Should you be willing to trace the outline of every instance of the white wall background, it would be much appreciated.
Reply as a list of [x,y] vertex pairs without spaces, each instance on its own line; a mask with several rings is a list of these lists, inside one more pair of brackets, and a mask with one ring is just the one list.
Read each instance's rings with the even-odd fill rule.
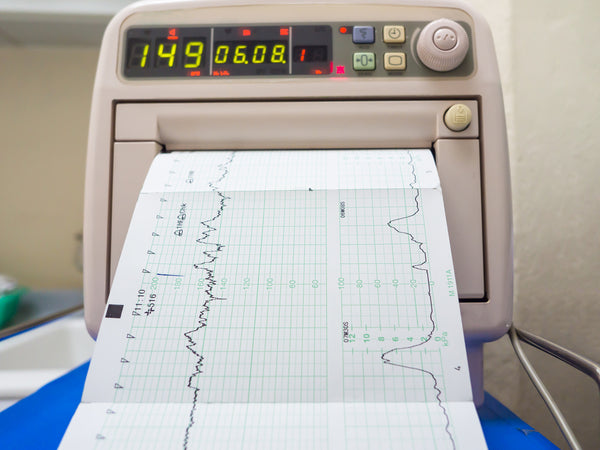
[[[600,362],[600,198],[597,182],[600,169],[600,51],[596,21],[600,18],[600,2],[591,0],[469,0],[489,21],[495,38],[505,96],[512,168],[515,239],[516,296],[515,323]],[[0,198],[0,273],[10,273],[28,287],[48,289],[81,286],[81,276],[75,265],[77,235],[82,229],[83,181],[87,127],[97,48],[13,46],[0,46]],[[566,445],[514,357],[506,338],[486,347],[486,389],[561,447]],[[533,359],[586,448],[600,448],[600,414],[598,393],[593,383],[562,364],[532,352]]]
[[[594,0],[470,0],[488,19],[494,35],[505,94],[508,123],[512,174],[515,241],[515,324],[600,362],[600,276],[600,193],[598,187],[600,131],[600,48],[592,43],[597,39],[597,21],[600,16],[600,3]],[[505,338],[486,347],[486,388],[530,424],[563,448],[567,446],[524,372],[515,361],[509,341]],[[585,448],[600,448],[600,414],[598,390],[590,380],[563,364],[531,350],[532,359]]]

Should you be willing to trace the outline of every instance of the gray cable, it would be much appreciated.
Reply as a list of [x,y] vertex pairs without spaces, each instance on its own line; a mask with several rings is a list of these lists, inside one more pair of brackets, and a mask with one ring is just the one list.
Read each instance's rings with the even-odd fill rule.
[[512,326],[509,331],[510,340],[517,356],[526,372],[543,400],[546,404],[569,446],[574,450],[580,450],[582,449],[574,434],[554,400],[536,372],[528,359],[525,355],[520,343],[516,328]]

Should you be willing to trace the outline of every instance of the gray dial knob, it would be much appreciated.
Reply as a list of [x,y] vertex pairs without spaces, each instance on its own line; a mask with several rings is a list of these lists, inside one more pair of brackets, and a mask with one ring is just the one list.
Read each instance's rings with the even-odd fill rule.
[[459,66],[463,61],[469,49],[469,42],[467,34],[463,27],[454,21],[447,19],[439,19],[429,23],[424,27],[419,36],[416,49],[419,57],[423,64],[434,71],[443,72],[451,71]]

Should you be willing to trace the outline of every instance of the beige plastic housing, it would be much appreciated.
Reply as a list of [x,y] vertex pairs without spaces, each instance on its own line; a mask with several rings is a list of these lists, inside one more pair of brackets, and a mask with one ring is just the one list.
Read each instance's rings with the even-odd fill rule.
[[[462,1],[424,0],[403,1],[380,0],[376,3],[356,0],[311,1],[302,3],[276,0],[246,1],[223,0],[138,3],[125,8],[109,24],[102,43],[92,103],[87,160],[84,229],[84,294],[86,323],[92,337],[97,335],[111,283],[135,201],[152,158],[161,150],[245,149],[268,148],[433,148],[442,184],[456,274],[476,400],[481,392],[481,343],[503,336],[512,321],[512,218],[507,144],[501,88],[491,33],[483,18]],[[125,80],[120,73],[124,31],[132,25],[198,25],[287,23],[293,18],[294,23],[381,21],[385,22],[428,21],[447,18],[470,26],[474,68],[469,76],[454,76],[450,70],[445,76],[401,77],[288,77],[261,79],[254,77]],[[468,105],[474,117],[466,130],[454,133],[443,124],[445,110],[457,103]],[[404,50],[416,55],[413,44],[419,36],[408,36]],[[270,133],[260,131],[268,122]],[[301,131],[310,126],[310,135]]]

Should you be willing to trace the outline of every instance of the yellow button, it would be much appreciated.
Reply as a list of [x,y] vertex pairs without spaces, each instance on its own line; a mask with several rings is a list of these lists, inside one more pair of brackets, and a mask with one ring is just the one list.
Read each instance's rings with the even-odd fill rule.
[[455,104],[449,108],[446,112],[444,116],[444,122],[449,129],[453,131],[458,132],[465,130],[470,124],[472,119],[472,115],[471,111],[469,107],[463,104]]
[[404,26],[400,25],[387,25],[383,27],[383,40],[385,43],[400,44],[405,42],[405,30]]
[[401,71],[406,70],[406,57],[405,53],[401,52],[392,52],[388,53],[384,53],[384,66],[385,70],[392,71]]

